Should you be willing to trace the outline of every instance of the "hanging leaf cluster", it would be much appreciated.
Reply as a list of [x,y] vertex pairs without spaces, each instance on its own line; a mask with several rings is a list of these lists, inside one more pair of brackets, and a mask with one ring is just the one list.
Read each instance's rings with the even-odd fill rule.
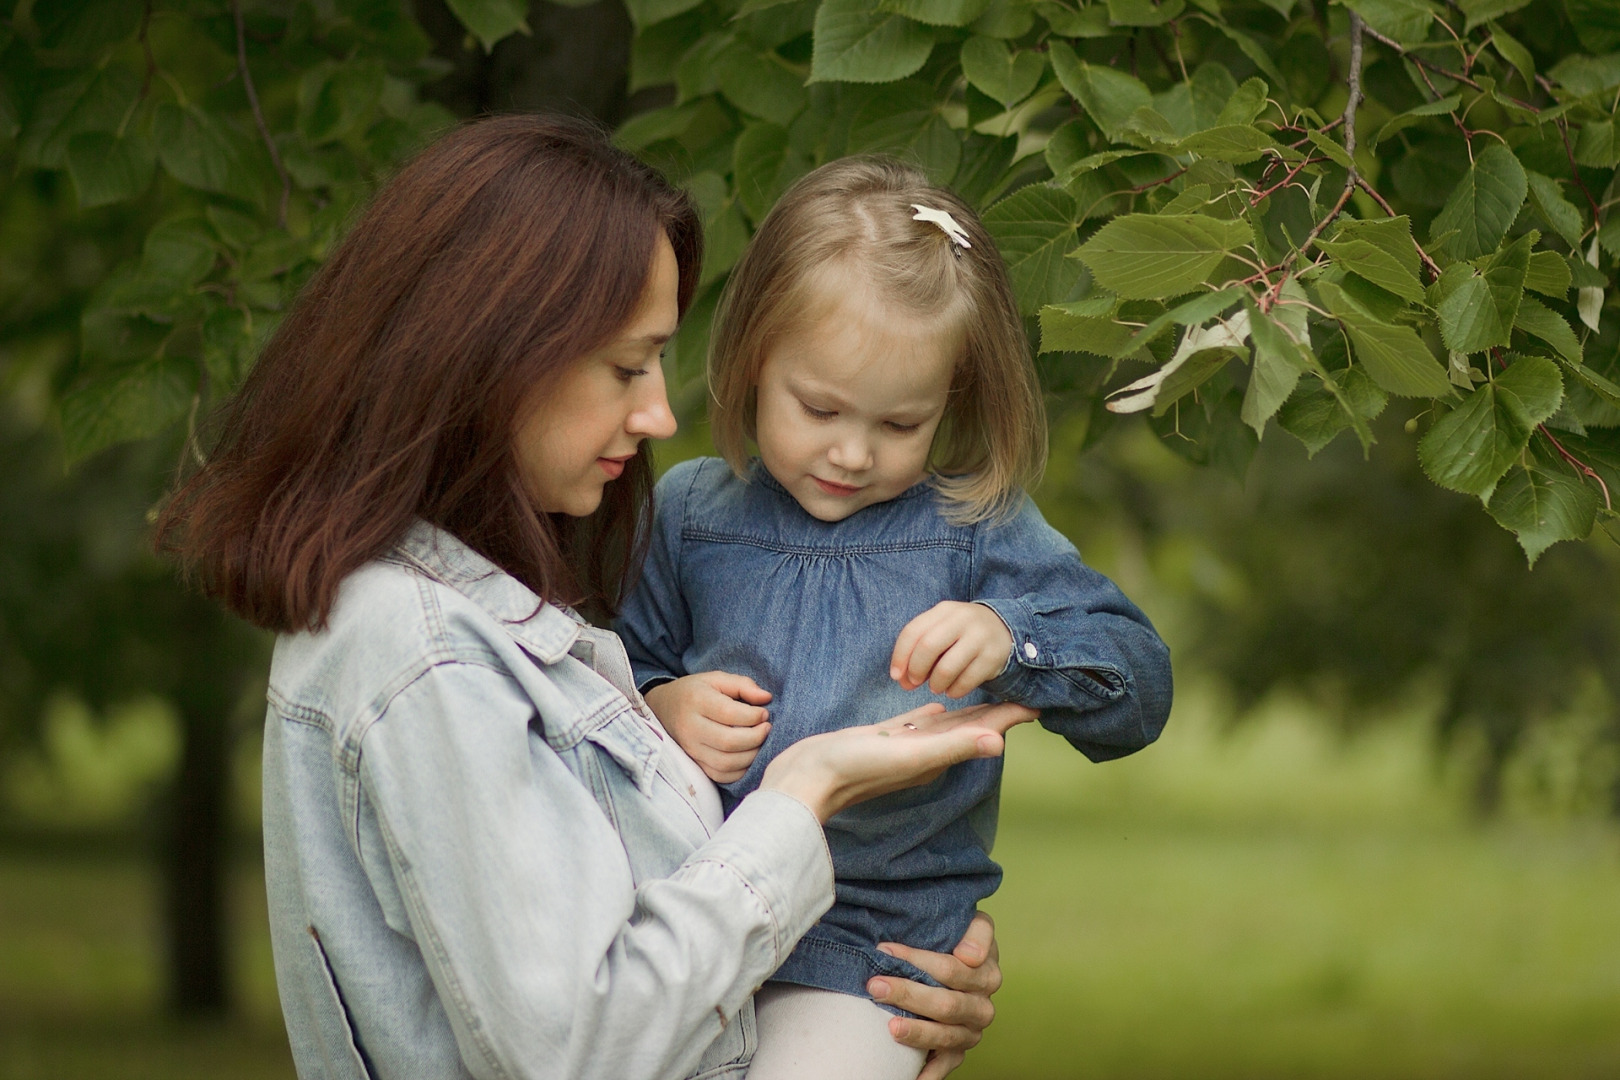
[[339,235],[352,208],[368,195],[377,177],[455,121],[447,111],[422,99],[419,87],[444,75],[449,65],[430,56],[431,42],[403,4],[379,0],[335,0],[329,3],[255,3],[242,0],[42,0],[21,5],[0,30],[0,151],[19,183],[44,175],[69,184],[83,213],[105,215],[108,234],[133,234],[140,244],[98,278],[81,309],[78,356],[64,376],[59,412],[66,448],[73,458],[187,424],[237,385],[295,293]]
[[1620,241],[1615,165],[1620,164],[1620,9],[1599,0],[727,0],[626,0],[636,25],[630,88],[667,87],[668,102],[625,123],[620,140],[682,177],[706,213],[710,245],[705,294],[677,344],[684,373],[695,377],[716,292],[754,227],[787,185],[817,164],[851,153],[896,153],[977,204],[1001,248],[1057,406],[1088,418],[1091,439],[1138,413],[1180,454],[1242,474],[1261,437],[1280,427],[1314,454],[1343,433],[1370,447],[1386,411],[1405,413],[1425,471],[1437,485],[1474,496],[1534,559],[1554,541],[1586,537],[1620,492],[1620,315],[1608,304]]

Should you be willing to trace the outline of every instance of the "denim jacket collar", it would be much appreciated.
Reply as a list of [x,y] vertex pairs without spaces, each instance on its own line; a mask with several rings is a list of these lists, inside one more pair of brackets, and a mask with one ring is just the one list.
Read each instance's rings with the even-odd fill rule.
[[452,534],[425,521],[417,520],[398,542],[390,555],[463,594],[498,620],[513,638],[544,664],[555,664],[567,654],[579,636],[580,624],[564,610],[541,600],[536,594]]

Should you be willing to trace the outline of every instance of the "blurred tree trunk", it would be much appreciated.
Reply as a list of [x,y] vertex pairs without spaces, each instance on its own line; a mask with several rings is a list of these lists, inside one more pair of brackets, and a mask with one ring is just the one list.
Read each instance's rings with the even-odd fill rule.
[[230,754],[229,705],[221,712],[193,699],[182,703],[183,750],[170,810],[165,851],[167,937],[170,969],[170,1005],[175,1012],[190,1016],[221,1016],[230,1009],[227,945],[226,878],[228,850],[228,787]]

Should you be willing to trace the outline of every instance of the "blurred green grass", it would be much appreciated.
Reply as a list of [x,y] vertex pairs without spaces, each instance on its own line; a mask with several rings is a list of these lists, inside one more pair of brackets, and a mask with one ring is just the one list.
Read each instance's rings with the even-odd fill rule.
[[[959,1075],[965,1080],[1060,1078],[1455,1078],[1616,1077],[1620,1063],[1620,830],[1603,821],[1518,809],[1484,826],[1467,820],[1453,775],[1435,767],[1419,721],[1398,719],[1348,740],[1283,702],[1229,734],[1218,730],[1216,705],[1186,688],[1163,742],[1135,757],[1094,767],[1052,735],[1027,727],[1012,734],[998,851],[1008,878],[988,907],[996,917],[1007,978],[996,1023]],[[177,1026],[161,1018],[157,879],[137,854],[0,849],[0,1078],[290,1078],[293,1074],[279,1027],[258,866],[242,863],[231,881],[240,1015],[227,1026]]]

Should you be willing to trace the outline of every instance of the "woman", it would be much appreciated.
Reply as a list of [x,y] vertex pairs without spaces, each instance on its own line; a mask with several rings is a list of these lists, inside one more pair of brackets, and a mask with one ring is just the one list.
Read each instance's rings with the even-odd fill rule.
[[[658,360],[698,281],[700,226],[686,197],[583,124],[554,118],[504,117],[464,127],[431,148],[388,184],[301,296],[227,414],[216,453],[163,510],[157,541],[234,612],[277,632],[265,750],[265,852],[277,977],[294,1055],[303,1077],[743,1077],[753,1048],[752,993],[832,901],[832,872],[820,823],[850,803],[933,777],[952,763],[1000,753],[1002,732],[1031,714],[1013,707],[913,714],[807,741],[777,760],[756,792],[722,824],[714,796],[635,694],[619,640],[572,613],[610,614],[639,562],[652,473],[644,440],[674,433]],[[874,979],[888,1002],[950,1023],[896,1020],[898,1038],[937,1052],[924,1075],[944,1076],[987,1022],[997,971],[901,948],[900,953],[957,990]],[[972,961],[989,952],[983,923],[957,951]]]

